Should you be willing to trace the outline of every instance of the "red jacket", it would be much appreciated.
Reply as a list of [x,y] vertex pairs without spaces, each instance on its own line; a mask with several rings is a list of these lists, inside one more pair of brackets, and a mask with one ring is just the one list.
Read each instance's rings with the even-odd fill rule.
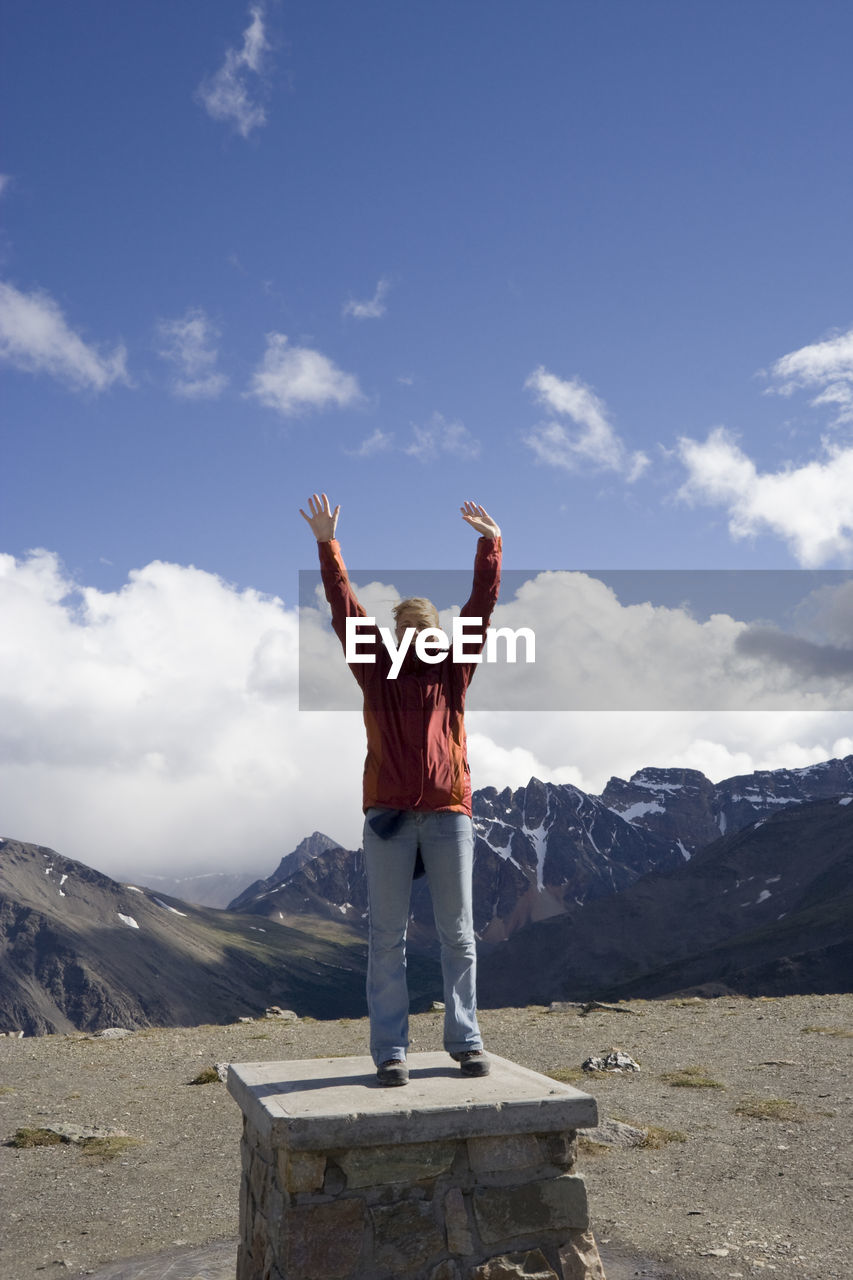
[[[388,678],[391,660],[376,628],[359,628],[360,649],[375,654],[376,662],[348,664],[363,691],[367,747],[363,791],[363,810],[376,806],[403,809],[450,810],[471,814],[471,790],[463,716],[466,691],[477,665],[473,662],[455,663],[449,654],[440,664],[424,664],[416,657],[412,643],[396,679]],[[472,592],[460,614],[483,619],[483,634],[466,633],[466,652],[481,650],[500,587],[501,539],[480,538],[477,545]],[[323,582],[335,632],[345,646],[346,617],[367,616],[353,593],[337,540],[318,543]],[[373,631],[373,649],[367,647]]]

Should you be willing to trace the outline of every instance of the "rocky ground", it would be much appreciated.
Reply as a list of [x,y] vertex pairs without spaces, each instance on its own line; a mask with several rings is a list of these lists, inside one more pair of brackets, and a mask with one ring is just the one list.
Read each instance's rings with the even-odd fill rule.
[[[766,1275],[778,1280],[848,1280],[853,1271],[850,1108],[853,995],[750,1000],[733,998],[626,1004],[621,1012],[549,1012],[541,1008],[484,1011],[481,1020],[486,1046],[533,1069],[569,1078],[598,1098],[600,1113],[649,1132],[644,1145],[618,1149],[585,1142],[580,1164],[588,1184],[595,1231],[605,1256],[620,1257],[619,1275],[649,1274],[640,1258],[653,1258],[677,1280],[729,1280]],[[193,1086],[189,1082],[215,1062],[272,1060],[366,1053],[366,1022],[258,1021],[230,1026],[140,1031],[119,1040],[70,1035],[0,1040],[0,1142],[24,1128],[61,1123],[102,1130],[101,1143],[0,1148],[0,1274],[9,1280],[84,1275],[115,1259],[237,1236],[240,1112],[220,1082]],[[584,1059],[619,1047],[641,1065],[638,1073],[586,1076],[578,1071]],[[441,1015],[424,1013],[413,1020],[413,1052],[441,1048]],[[123,1130],[134,1142],[116,1142],[102,1131]]]

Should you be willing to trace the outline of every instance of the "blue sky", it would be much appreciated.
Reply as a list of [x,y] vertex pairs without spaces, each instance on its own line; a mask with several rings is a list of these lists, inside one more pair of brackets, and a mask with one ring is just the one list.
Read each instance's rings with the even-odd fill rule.
[[[300,569],[313,567],[313,545],[297,509],[321,486],[343,507],[339,535],[351,566],[464,568],[473,540],[457,514],[463,498],[480,500],[502,524],[507,565],[527,569],[843,569],[853,564],[853,167],[850,163],[853,13],[846,0],[659,3],[372,2],[72,4],[36,0],[4,14],[0,291],[4,432],[0,528],[6,615],[24,652],[7,657],[6,803],[17,834],[81,856],[96,838],[71,801],[117,768],[142,810],[173,811],[137,771],[155,767],[186,827],[164,824],[146,839],[190,841],[192,804],[176,795],[179,758],[194,781],[222,784],[183,742],[138,741],[133,696],[121,726],[107,692],[112,678],[150,700],[145,640],[189,609],[182,662],[217,648],[212,633],[234,618],[249,669],[266,634],[278,634],[278,718],[290,743],[317,733],[293,713],[286,634]],[[482,724],[480,783],[521,780],[526,768],[588,785],[643,763],[693,762],[698,767],[808,762],[847,741],[849,722],[818,719],[636,727],[629,734],[584,726]],[[256,842],[266,858],[311,819],[287,798],[302,776],[276,738],[288,827],[272,799]],[[217,667],[184,708],[172,684],[167,704],[186,725],[202,703],[215,721]],[[81,746],[63,718],[87,726],[93,774],[81,779]],[[36,690],[30,663],[53,670],[62,693]],[[228,739],[260,733],[256,722],[236,717]],[[227,760],[234,777],[255,776],[240,752]],[[247,795],[234,783],[234,830]],[[160,671],[180,661],[164,641]]]

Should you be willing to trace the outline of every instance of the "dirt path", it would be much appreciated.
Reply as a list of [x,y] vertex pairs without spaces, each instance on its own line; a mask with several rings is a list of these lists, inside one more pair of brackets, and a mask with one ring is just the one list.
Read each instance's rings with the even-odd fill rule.
[[[611,1277],[655,1274],[650,1258],[681,1280],[727,1280],[766,1275],[778,1280],[848,1280],[853,1271],[853,1213],[851,1209],[851,1048],[853,1044],[853,996],[633,1004],[623,1013],[548,1013],[541,1009],[484,1011],[481,1021],[487,1046],[537,1071],[572,1071],[588,1056],[619,1046],[642,1066],[638,1075],[581,1077],[577,1085],[598,1097],[600,1113],[652,1131],[654,1145],[624,1150],[587,1147],[582,1156],[596,1234],[612,1260]],[[141,1031],[119,1041],[70,1036],[0,1041],[0,1141],[20,1128],[58,1122],[122,1129],[138,1142],[108,1159],[71,1144],[22,1150],[0,1146],[0,1275],[11,1280],[91,1274],[113,1260],[236,1237],[240,1112],[220,1083],[191,1087],[188,1082],[216,1061],[254,1061],[365,1053],[366,1022],[309,1022]],[[414,1018],[412,1051],[441,1048],[441,1017],[430,1013]],[[676,1086],[663,1076],[687,1068],[692,1087]]]

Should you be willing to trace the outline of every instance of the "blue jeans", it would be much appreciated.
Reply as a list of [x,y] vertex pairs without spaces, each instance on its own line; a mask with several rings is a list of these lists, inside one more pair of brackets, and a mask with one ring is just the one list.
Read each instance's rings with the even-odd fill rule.
[[406,937],[415,858],[420,849],[429,885],[441,953],[445,1005],[444,1046],[450,1054],[483,1047],[476,1015],[476,949],[473,925],[472,894],[473,828],[471,819],[465,814],[449,812],[407,811],[395,833],[386,840],[375,834],[368,820],[382,810],[369,809],[364,826],[364,856],[369,898],[369,946],[367,995],[370,1018],[370,1051],[376,1065],[394,1058],[405,1060],[408,1047],[409,998],[406,977]]

